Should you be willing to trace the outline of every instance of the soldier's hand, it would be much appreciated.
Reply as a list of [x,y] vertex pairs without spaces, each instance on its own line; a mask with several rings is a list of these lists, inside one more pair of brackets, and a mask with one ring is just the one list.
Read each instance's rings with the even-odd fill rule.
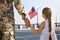
[[23,20],[26,19],[26,14],[24,13],[21,14]]

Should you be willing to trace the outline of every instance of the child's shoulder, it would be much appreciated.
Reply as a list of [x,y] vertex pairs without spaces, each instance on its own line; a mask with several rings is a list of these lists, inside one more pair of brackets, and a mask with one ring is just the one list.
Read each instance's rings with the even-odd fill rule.
[[40,26],[45,26],[45,21],[44,21],[40,23]]

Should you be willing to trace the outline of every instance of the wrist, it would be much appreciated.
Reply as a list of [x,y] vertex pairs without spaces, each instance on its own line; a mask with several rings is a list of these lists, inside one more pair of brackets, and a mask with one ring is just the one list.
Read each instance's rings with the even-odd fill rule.
[[22,16],[23,21],[24,20],[28,18],[26,16]]

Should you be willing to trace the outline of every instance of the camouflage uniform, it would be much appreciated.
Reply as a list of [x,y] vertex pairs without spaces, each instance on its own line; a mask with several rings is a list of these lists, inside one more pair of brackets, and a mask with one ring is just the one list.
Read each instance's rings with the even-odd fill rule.
[[14,18],[13,5],[13,0],[0,0],[0,40],[15,40],[14,31],[15,33],[14,26],[14,20],[15,22]]

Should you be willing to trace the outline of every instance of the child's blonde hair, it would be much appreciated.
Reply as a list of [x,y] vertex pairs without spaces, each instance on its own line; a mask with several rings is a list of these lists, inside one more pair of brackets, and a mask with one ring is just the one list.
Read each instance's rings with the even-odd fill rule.
[[[42,12],[44,14],[45,14],[48,19],[49,25],[49,32],[51,33],[52,28],[51,27],[51,9],[47,7],[45,7]],[[49,40],[52,40],[51,34],[50,33]]]

